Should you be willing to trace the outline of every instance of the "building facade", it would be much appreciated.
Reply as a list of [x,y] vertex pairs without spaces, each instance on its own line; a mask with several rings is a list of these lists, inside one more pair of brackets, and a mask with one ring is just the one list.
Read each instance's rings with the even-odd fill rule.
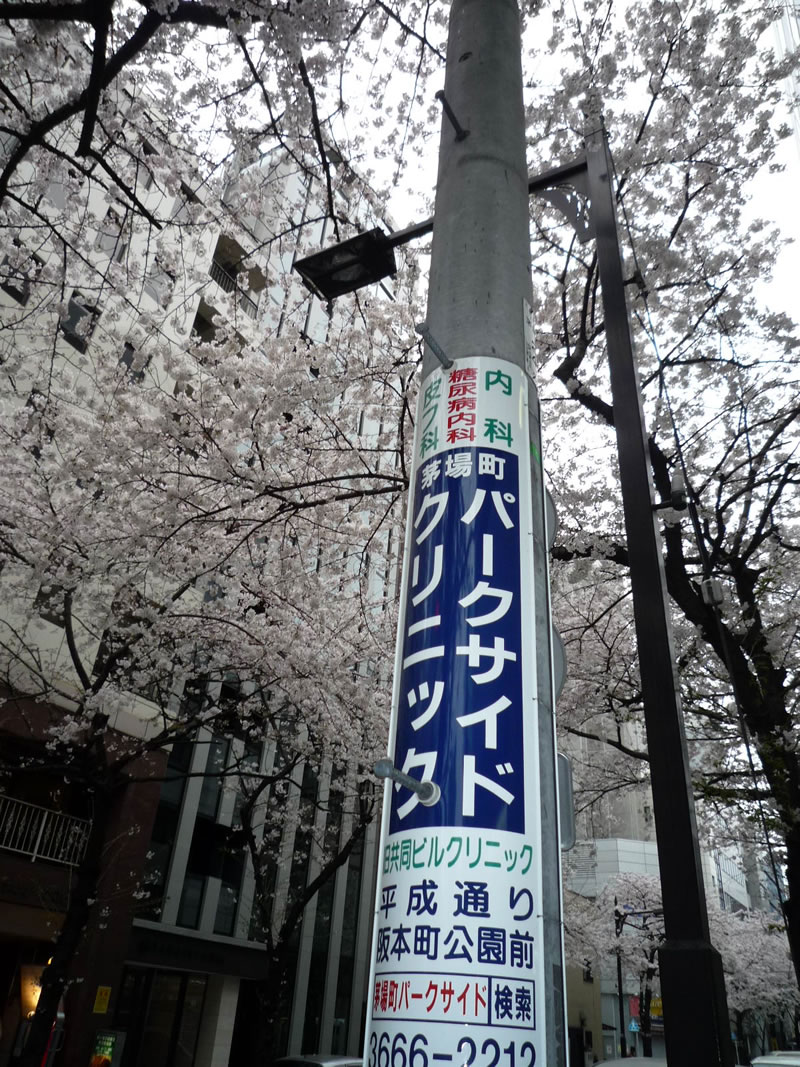
[[[52,1041],[60,1064],[83,1067],[93,1054],[108,1054],[115,1067],[220,1067],[248,1056],[259,1006],[252,990],[265,974],[264,928],[280,929],[293,900],[318,878],[331,855],[347,854],[310,899],[289,936],[291,994],[275,1042],[285,1052],[361,1052],[378,835],[374,819],[359,831],[345,797],[357,796],[363,777],[333,758],[296,760],[280,786],[264,790],[250,827],[271,858],[258,870],[242,836],[243,781],[275,779],[282,757],[275,744],[221,729],[218,712],[227,708],[232,723],[248,679],[218,671],[175,669],[165,661],[138,672],[126,666],[131,686],[117,685],[113,704],[104,705],[107,744],[117,753],[130,743],[153,752],[127,768],[130,780],[109,820],[99,899],[90,911]],[[43,185],[37,209],[46,226],[23,220],[0,250],[0,357],[18,395],[27,391],[31,416],[47,429],[41,363],[24,358],[34,345],[50,344],[58,367],[70,366],[74,395],[86,401],[101,389],[100,365],[115,367],[126,385],[151,379],[166,396],[193,397],[192,365],[201,367],[215,343],[257,347],[291,333],[311,350],[331,329],[330,310],[303,290],[290,270],[301,241],[309,249],[327,243],[326,222],[312,180],[283,151],[268,152],[231,167],[222,186],[213,187],[188,160],[178,187],[168,175],[181,144],[158,124],[158,107],[143,87],[131,83],[118,90],[140,208],[170,221],[156,238],[106,186],[70,169],[46,182],[32,165],[28,178]],[[92,679],[122,662],[123,638],[84,611],[75,626],[64,625],[63,586],[29,575],[8,556],[0,579],[5,591],[0,648],[4,694],[0,715],[3,775],[0,790],[0,977],[2,983],[0,1067],[13,1064],[22,1051],[40,977],[64,922],[97,814],[96,799],[56,773],[30,772],[66,721],[84,707],[85,679],[76,678],[76,657],[94,665]],[[86,284],[67,278],[60,294],[57,227],[71,224],[73,206],[81,208],[73,243],[84,250]],[[354,221],[372,211],[367,187],[350,171],[341,183],[340,214]],[[193,700],[192,731],[165,745],[152,740]],[[206,604],[225,591],[210,581],[189,593]],[[201,724],[210,707],[218,717]]]

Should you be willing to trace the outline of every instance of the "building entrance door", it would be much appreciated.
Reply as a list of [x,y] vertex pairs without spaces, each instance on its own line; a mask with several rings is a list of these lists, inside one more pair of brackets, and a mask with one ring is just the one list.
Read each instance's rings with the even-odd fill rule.
[[127,1033],[124,1067],[193,1067],[198,1034],[207,982],[206,975],[142,968],[128,967],[125,972],[114,1024]]

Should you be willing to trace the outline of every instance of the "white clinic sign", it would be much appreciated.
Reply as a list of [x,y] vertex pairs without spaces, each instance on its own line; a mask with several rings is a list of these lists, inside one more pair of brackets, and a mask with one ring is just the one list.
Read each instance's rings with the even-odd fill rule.
[[432,372],[422,384],[418,409],[412,493],[406,541],[389,752],[398,770],[439,785],[442,797],[432,806],[424,806],[415,792],[393,782],[386,785],[364,1067],[532,1067],[545,1064],[540,1029],[544,980],[541,909],[541,834],[538,767],[531,463],[541,461],[533,452],[529,432],[527,377],[518,366],[500,359],[476,356]]

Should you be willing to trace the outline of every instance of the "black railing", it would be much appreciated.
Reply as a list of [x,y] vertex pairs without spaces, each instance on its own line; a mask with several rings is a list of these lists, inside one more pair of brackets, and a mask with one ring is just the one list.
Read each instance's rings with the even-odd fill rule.
[[209,270],[210,277],[227,293],[234,293],[236,302],[249,317],[255,319],[257,315],[257,303],[238,285],[234,276],[221,264],[217,260],[212,260]]

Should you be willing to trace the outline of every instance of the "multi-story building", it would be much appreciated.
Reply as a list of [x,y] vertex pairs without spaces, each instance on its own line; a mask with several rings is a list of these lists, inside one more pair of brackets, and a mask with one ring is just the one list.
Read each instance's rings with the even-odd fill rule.
[[[796,52],[800,46],[800,18],[796,5],[787,4],[782,9],[781,18],[775,24],[775,33],[778,57],[783,58]],[[794,139],[796,151],[800,152],[800,77],[795,66],[787,77],[787,88],[790,101],[790,107],[791,117],[794,129]]]
[[[274,151],[231,169],[225,187],[216,191],[168,131],[158,130],[158,105],[133,81],[117,92],[126,115],[126,150],[133,161],[139,212],[124,207],[108,185],[72,168],[43,183],[36,216],[24,217],[0,255],[0,358],[17,394],[28,393],[31,416],[43,423],[41,361],[27,358],[35,346],[49,345],[58,367],[70,366],[75,403],[89,403],[113,367],[133,383],[148,376],[166,396],[190,396],[212,342],[258,348],[291,330],[309,346],[326,338],[330,313],[290,275],[299,240],[314,248],[326,241],[326,224],[310,179],[285,153]],[[279,928],[291,897],[315,880],[329,853],[350,842],[355,816],[341,798],[356,791],[356,773],[331,759],[298,761],[281,794],[265,791],[256,835],[270,825],[274,843],[266,891],[241,840],[241,775],[270,777],[279,763],[275,745],[226,733],[212,723],[155,750],[127,769],[132,781],[110,817],[101,892],[70,974],[59,1063],[83,1067],[96,1045],[116,1046],[115,1067],[219,1067],[248,1053],[256,1004],[248,984],[264,976],[263,923]],[[0,1067],[12,1064],[22,1046],[40,975],[65,916],[94,818],[91,798],[56,773],[26,774],[26,753],[40,753],[83,698],[87,680],[76,677],[75,635],[64,624],[63,587],[27,572],[6,556],[0,645],[5,699],[0,710],[0,738],[7,772],[0,787],[0,976],[2,980]],[[361,1052],[376,845],[374,822],[309,902],[291,936],[291,1008],[281,1020],[278,1043],[287,1051]],[[192,675],[163,661],[129,673],[130,687],[117,686],[105,736],[111,747],[152,739],[187,701],[234,710],[249,682],[219,670]],[[98,672],[111,662],[122,638],[87,610],[77,628],[81,658]],[[356,225],[370,204],[368,192],[351,171],[342,185],[340,208]],[[57,258],[66,227],[84,262],[65,276]],[[221,594],[216,579],[188,594],[206,602]],[[184,158],[184,178],[176,189],[169,174],[176,154]],[[140,223],[142,211],[170,222],[159,231]]]

